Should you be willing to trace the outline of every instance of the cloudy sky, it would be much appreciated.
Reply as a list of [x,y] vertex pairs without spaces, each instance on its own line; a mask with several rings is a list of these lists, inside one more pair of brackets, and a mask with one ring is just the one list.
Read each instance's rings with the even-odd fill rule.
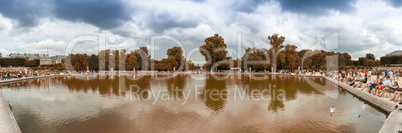
[[[257,0],[253,1],[241,0],[178,0],[174,1],[154,0],[129,1],[121,0],[0,0],[0,53],[6,54],[18,52],[23,53],[45,53],[49,50],[50,55],[65,54],[67,45],[81,36],[94,36],[104,41],[81,41],[73,46],[72,53],[95,53],[100,49],[108,48],[113,49],[134,49],[142,46],[155,47],[155,54],[152,58],[159,59],[164,58],[168,48],[179,45],[184,46],[186,56],[193,60],[203,60],[198,51],[192,50],[203,44],[205,38],[218,34],[223,37],[230,50],[231,55],[235,58],[245,50],[237,51],[240,43],[242,49],[249,47],[270,48],[267,36],[277,33],[287,38],[285,44],[297,45],[300,49],[319,49],[324,48],[336,51],[350,53],[354,59],[371,52],[378,58],[397,49],[402,49],[402,2],[398,0],[297,0]],[[152,38],[166,38],[162,39],[151,40]]]

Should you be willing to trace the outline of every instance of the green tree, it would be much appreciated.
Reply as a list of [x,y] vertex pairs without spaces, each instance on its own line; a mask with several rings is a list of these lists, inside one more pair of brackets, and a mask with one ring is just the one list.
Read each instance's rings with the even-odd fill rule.
[[99,70],[99,62],[98,57],[94,54],[92,54],[89,59],[89,69],[91,70],[95,70],[95,71]]

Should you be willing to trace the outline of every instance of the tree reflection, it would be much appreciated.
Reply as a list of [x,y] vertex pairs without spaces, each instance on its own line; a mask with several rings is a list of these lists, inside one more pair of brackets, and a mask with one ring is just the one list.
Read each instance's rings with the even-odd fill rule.
[[150,95],[149,92],[149,91],[151,88],[151,76],[145,76],[137,80],[126,80],[126,88],[130,91],[131,95],[133,95],[141,99],[148,99]]
[[184,74],[180,74],[178,75],[174,76],[176,77],[169,78],[166,80],[167,88],[168,91],[170,96],[171,97],[175,99],[179,99],[183,97],[183,92],[187,82],[187,77],[189,76]]
[[272,98],[270,101],[269,105],[268,106],[268,111],[271,111],[275,113],[279,110],[284,111],[285,104],[284,106],[283,100],[279,100],[275,98]]
[[[226,80],[220,80],[216,79],[211,75],[207,75],[207,78],[205,82],[205,87],[200,95],[201,98],[204,102],[207,108],[208,108],[217,112],[224,108],[225,107],[225,103],[228,96],[228,92],[226,86]],[[218,76],[223,76],[221,75],[215,75]]]

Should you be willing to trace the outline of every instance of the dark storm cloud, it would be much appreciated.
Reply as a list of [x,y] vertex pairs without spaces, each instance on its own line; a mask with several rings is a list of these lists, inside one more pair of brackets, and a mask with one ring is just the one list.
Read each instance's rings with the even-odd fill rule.
[[0,14],[1,14],[5,17],[10,18],[14,20],[16,20],[17,24],[15,24],[19,27],[29,27],[37,25],[39,22],[39,18],[40,18],[45,15],[46,9],[48,7],[46,4],[42,4],[47,2],[46,0],[42,1],[32,0],[0,0]]
[[54,6],[54,15],[59,18],[70,21],[80,21],[94,25],[100,28],[107,29],[114,28],[120,26],[122,22],[126,21],[131,19],[131,15],[128,10],[135,10],[135,8],[131,8],[126,5],[129,5],[117,0],[56,0],[53,2]]
[[116,1],[104,0],[46,0],[42,1],[36,0],[0,0],[0,14],[6,17],[17,21],[17,27],[31,27],[36,26],[41,18],[48,17],[53,17],[62,19],[67,21],[88,23],[103,29],[108,29],[118,27],[123,22],[131,19],[131,14],[135,8],[130,8],[127,4],[117,0]]
[[188,16],[184,18],[180,17],[181,15],[173,13],[163,12],[165,13],[156,13],[155,11],[151,11],[151,12],[152,13],[148,14],[148,18],[145,23],[144,25],[149,29],[150,29],[157,33],[161,33],[166,30],[168,29],[175,28],[185,28],[196,27],[198,24],[197,19],[200,19],[198,18],[192,18],[192,16]]
[[357,0],[278,0],[281,6],[283,11],[288,11],[296,13],[301,13],[309,15],[324,15],[328,13],[328,10],[335,10],[343,12],[348,12],[356,9],[354,8],[352,4]]

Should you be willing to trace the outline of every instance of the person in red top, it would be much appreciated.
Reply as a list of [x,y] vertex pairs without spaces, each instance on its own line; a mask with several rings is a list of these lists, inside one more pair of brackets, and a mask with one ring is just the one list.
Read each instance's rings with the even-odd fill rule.
[[364,72],[366,77],[368,74],[367,70]]

